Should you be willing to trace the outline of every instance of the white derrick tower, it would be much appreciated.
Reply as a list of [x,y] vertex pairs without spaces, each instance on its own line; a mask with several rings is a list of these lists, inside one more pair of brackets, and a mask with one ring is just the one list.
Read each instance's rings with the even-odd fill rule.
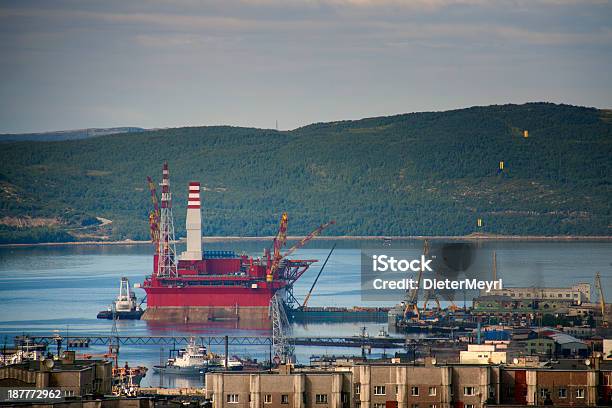
[[160,237],[159,242],[157,276],[158,278],[177,277],[177,272],[175,238],[173,218],[172,207],[172,202],[170,189],[168,164],[164,162],[162,180],[160,184],[162,190],[161,193],[160,232]]

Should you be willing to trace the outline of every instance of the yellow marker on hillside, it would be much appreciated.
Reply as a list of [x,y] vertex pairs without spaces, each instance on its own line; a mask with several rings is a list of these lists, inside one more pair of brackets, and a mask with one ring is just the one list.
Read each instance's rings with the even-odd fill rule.
[[529,133],[528,130],[524,130],[523,132],[523,136],[524,138],[528,138],[529,137]]
[[500,170],[504,170],[504,161],[500,161],[499,164],[499,168]]
[[478,218],[477,221],[477,225],[478,227],[482,227],[483,223],[481,218]]

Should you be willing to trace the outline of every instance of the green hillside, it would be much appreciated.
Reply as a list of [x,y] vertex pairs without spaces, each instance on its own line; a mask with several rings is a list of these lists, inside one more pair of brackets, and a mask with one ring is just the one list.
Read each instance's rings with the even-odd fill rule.
[[[527,104],[479,107],[444,112],[418,113],[350,121],[315,124],[287,132],[222,126],[167,129],[58,142],[22,142],[0,144],[0,180],[1,196],[0,242],[21,242],[78,239],[148,239],[147,213],[151,203],[145,180],[148,174],[159,180],[163,160],[169,161],[174,196],[177,236],[183,235],[187,181],[200,180],[205,189],[202,206],[205,235],[273,235],[282,210],[290,212],[290,234],[302,234],[328,219],[335,219],[338,224],[327,232],[333,235],[462,235],[477,232],[520,235],[611,235],[612,112],[598,109],[541,103]],[[100,228],[98,217],[113,220]],[[497,171],[500,160],[505,162],[504,173]],[[483,218],[483,228],[476,228],[476,218]]]
[[0,142],[38,141],[57,141],[82,139],[106,135],[123,133],[138,132],[144,131],[144,129],[135,127],[115,127],[113,128],[94,128],[46,132],[14,134],[0,134]]

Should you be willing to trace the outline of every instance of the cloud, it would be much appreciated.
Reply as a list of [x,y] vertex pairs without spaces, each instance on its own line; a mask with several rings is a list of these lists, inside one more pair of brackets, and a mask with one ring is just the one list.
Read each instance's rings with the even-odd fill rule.
[[[228,11],[227,15],[187,14],[136,11],[126,12],[55,9],[6,8],[0,10],[0,18],[38,18],[47,20],[84,21],[95,21],[105,26],[120,25],[128,31],[136,31],[135,42],[150,47],[180,47],[206,43],[219,36],[227,37],[238,34],[275,34],[280,36],[294,34],[309,38],[319,38],[322,33],[331,33],[337,38],[351,38],[397,45],[414,40],[439,40],[445,38],[454,43],[463,39],[480,43],[503,40],[526,44],[541,45],[606,44],[612,40],[612,27],[593,27],[588,30],[574,31],[560,27],[548,27],[544,30],[527,26],[519,20],[512,24],[507,21],[499,22],[489,19],[466,23],[458,19],[447,18],[444,22],[425,19],[420,20],[411,15],[404,17],[386,14],[362,15],[343,14],[332,16],[312,15],[292,20],[258,15],[233,15]],[[484,0],[292,0],[290,4],[354,6],[379,8],[382,4],[412,7],[434,8],[457,4],[483,5],[492,3]],[[279,0],[240,0],[251,5],[286,3]],[[574,0],[539,0],[542,4],[561,4],[574,3]],[[159,28],[170,32],[159,33]],[[516,5],[522,0],[513,0]]]
[[[6,129],[59,127],[58,122],[87,127],[89,123],[119,124],[122,109],[138,108],[126,118],[145,126],[159,126],[163,123],[235,123],[268,126],[277,117],[288,127],[311,121],[475,104],[548,99],[609,107],[612,83],[604,68],[610,65],[612,42],[612,2],[595,0],[189,0],[103,1],[56,0],[52,4],[43,0],[4,0],[0,8],[0,74],[8,80],[0,93],[15,107],[12,111],[0,112],[0,121]],[[92,107],[79,116],[59,102]],[[97,106],[116,106],[116,111],[92,110]]]

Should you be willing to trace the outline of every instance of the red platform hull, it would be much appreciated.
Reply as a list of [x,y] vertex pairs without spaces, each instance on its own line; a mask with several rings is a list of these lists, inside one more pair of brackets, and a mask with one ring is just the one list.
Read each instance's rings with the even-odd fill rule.
[[147,295],[147,303],[148,307],[221,307],[221,308],[238,306],[245,307],[268,307],[271,299],[275,291],[270,288],[255,289],[242,287],[212,286],[203,287],[201,286],[189,286],[187,287],[153,287],[145,288]]
[[[226,258],[214,258],[197,261],[179,261],[176,276],[159,278],[155,273],[144,281],[143,288],[147,295],[147,309],[142,319],[151,321],[200,322],[219,320],[244,320],[251,321],[258,320],[269,321],[269,310],[270,302],[276,292],[283,289],[302,275],[315,260],[297,261],[287,261],[282,270],[283,275],[266,276],[269,262],[261,262],[245,256],[237,257],[231,256]],[[157,268],[157,254],[154,258],[154,272]]]
[[270,301],[275,292],[272,288],[255,289],[236,287],[184,287],[180,288],[157,287],[146,289],[148,306],[142,318],[143,320],[150,321],[185,323],[231,322],[239,328],[256,329],[269,329],[270,325],[269,314],[269,307]]

